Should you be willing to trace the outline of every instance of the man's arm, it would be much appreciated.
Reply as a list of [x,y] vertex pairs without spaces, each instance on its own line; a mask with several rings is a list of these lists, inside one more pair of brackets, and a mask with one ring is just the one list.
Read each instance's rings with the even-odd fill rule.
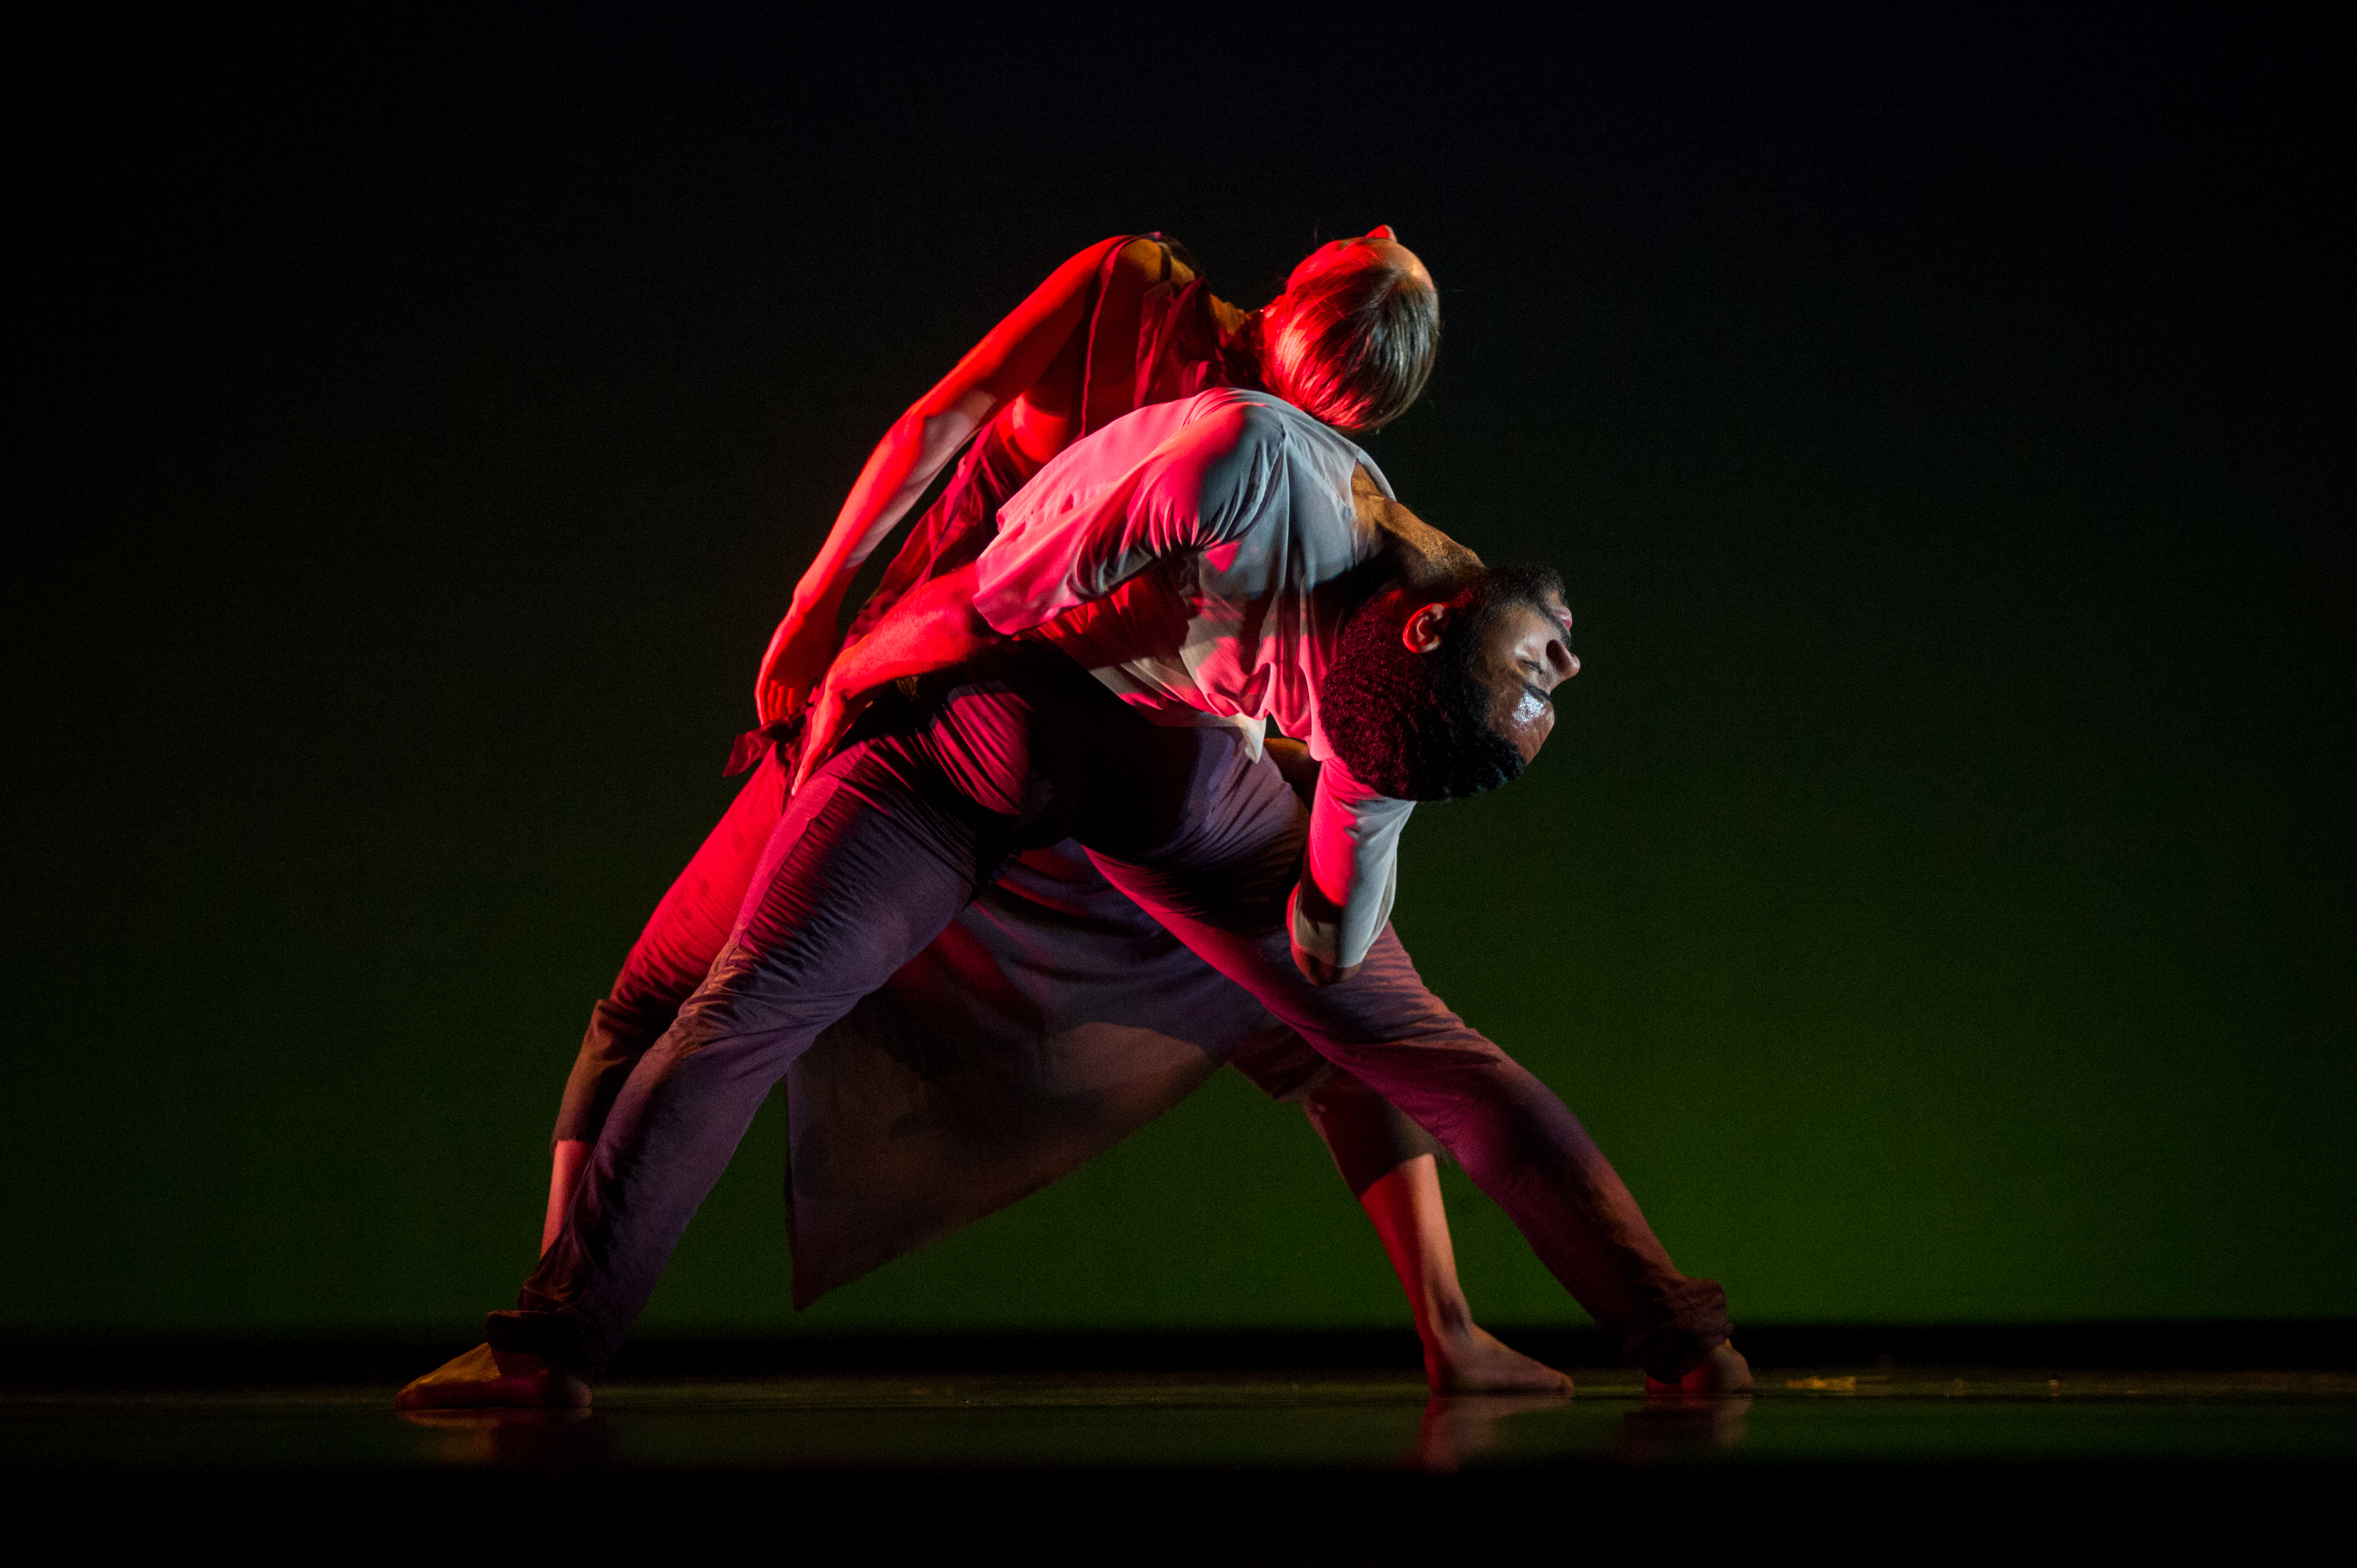
[[1229,544],[1246,535],[1286,494],[1288,455],[1281,419],[1271,408],[1221,390],[1136,412],[1069,451],[1012,497],[999,511],[999,532],[978,559],[975,606],[989,625],[1010,635],[1040,627],[1083,605],[1102,599],[1160,559]]
[[891,682],[955,666],[1005,639],[979,616],[974,602],[977,566],[971,564],[916,586],[892,607],[866,636],[839,654],[821,684],[813,703],[792,789],[797,792],[810,775],[833,752],[874,693]]
[[1215,543],[1247,523],[1270,465],[1281,459],[1282,441],[1265,408],[1247,403],[1194,421],[1130,459],[1135,466],[1082,506],[1026,516],[1017,500],[1002,510],[1000,532],[974,564],[923,584],[901,599],[864,639],[837,657],[814,698],[794,789],[832,753],[870,693],[888,682],[954,666],[1006,637],[1037,628],[1081,604],[1102,598],[1160,557]]
[[1297,969],[1318,985],[1339,983],[1353,975],[1388,918],[1396,891],[1396,853],[1401,832],[1413,809],[1412,803],[1382,796],[1357,780],[1337,757],[1320,768],[1312,798],[1302,873],[1287,909],[1291,950]]
[[[1334,984],[1355,974],[1357,966],[1342,967],[1325,956],[1330,949],[1323,943],[1315,950],[1303,946],[1301,919],[1304,897],[1312,918],[1331,927],[1339,924],[1340,913],[1318,891],[1313,878],[1306,875],[1298,882],[1288,908],[1288,923],[1293,931],[1292,952],[1297,966],[1314,984]],[[1273,734],[1264,740],[1264,751],[1302,803],[1315,811],[1321,764],[1310,755],[1307,743]],[[1386,1246],[1390,1246],[1390,1232],[1385,1230]],[[1378,1229],[1384,1229],[1379,1216]]]

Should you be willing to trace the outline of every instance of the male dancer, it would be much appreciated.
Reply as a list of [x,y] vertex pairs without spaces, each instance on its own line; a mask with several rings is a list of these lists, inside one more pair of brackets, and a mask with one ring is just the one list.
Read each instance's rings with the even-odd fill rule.
[[[1430,995],[1389,928],[1397,839],[1415,800],[1468,796],[1517,776],[1553,728],[1552,688],[1576,672],[1558,582],[1544,569],[1492,570],[1398,505],[1371,459],[1334,431],[1266,395],[1226,389],[1140,410],[1059,455],[1001,510],[999,535],[974,564],[919,586],[835,662],[814,705],[794,798],[756,874],[741,927],[671,1029],[639,1062],[608,1119],[560,1233],[512,1310],[488,1319],[489,1343],[404,1390],[404,1405],[578,1402],[646,1301],[673,1247],[770,1087],[823,1028],[925,946],[1012,854],[1071,837],[1118,888],[1303,1037],[1433,1133],[1514,1220],[1548,1266],[1657,1383],[1706,1393],[1749,1386],[1716,1283],[1680,1276],[1611,1168],[1560,1100]],[[1259,746],[1268,721],[1303,740],[1323,766],[1307,812]]]

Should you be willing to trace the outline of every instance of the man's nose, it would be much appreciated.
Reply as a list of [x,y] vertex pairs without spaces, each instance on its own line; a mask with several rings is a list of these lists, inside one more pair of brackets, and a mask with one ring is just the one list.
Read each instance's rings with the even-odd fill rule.
[[1580,660],[1561,639],[1550,639],[1547,650],[1547,662],[1557,682],[1573,678],[1580,671]]

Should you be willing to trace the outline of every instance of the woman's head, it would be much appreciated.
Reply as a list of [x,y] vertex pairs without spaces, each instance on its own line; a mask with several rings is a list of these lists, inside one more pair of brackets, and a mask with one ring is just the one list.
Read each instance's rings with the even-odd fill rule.
[[1431,372],[1440,330],[1437,291],[1423,263],[1384,225],[1361,237],[1329,242],[1302,262],[1289,277],[1286,291],[1261,312],[1262,379],[1269,390],[1315,417],[1348,433],[1372,432],[1405,412],[1419,395]]

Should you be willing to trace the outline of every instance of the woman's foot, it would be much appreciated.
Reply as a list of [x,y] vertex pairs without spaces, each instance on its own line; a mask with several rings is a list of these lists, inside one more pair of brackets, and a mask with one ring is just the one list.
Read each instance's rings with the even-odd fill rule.
[[1646,1391],[1650,1397],[1677,1397],[1692,1399],[1717,1399],[1749,1393],[1754,1385],[1747,1359],[1727,1341],[1714,1347],[1702,1361],[1672,1382],[1646,1377]]
[[591,1404],[591,1390],[582,1378],[532,1353],[497,1350],[484,1343],[408,1384],[396,1396],[396,1408],[405,1411],[487,1409],[586,1409]]
[[1469,1322],[1454,1333],[1436,1336],[1426,1343],[1425,1356],[1430,1390],[1436,1394],[1527,1392],[1570,1393],[1574,1386],[1571,1378],[1512,1349]]

